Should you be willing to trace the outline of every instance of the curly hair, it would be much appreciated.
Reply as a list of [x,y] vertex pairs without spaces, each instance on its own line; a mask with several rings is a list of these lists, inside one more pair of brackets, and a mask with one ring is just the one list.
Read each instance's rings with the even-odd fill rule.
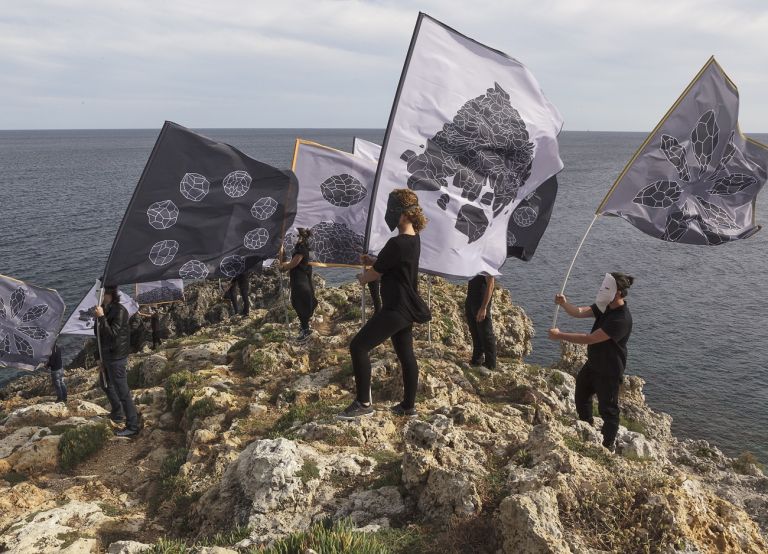
[[611,274],[614,278],[616,282],[618,292],[620,292],[622,297],[623,298],[627,296],[630,288],[634,282],[635,278],[632,276],[619,272],[612,272]]
[[422,209],[419,204],[418,196],[410,189],[395,189],[392,192],[399,202],[404,208],[403,213],[412,224],[417,234],[425,228],[428,221]]

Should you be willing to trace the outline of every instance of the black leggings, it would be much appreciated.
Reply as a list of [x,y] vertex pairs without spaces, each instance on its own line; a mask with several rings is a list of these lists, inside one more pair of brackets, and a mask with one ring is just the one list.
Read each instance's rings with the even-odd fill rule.
[[374,309],[374,314],[379,312],[382,307],[382,303],[380,291],[380,280],[376,280],[374,281],[370,281],[367,285],[372,298]]
[[226,293],[226,297],[230,300],[236,315],[239,312],[237,304],[236,293],[236,288],[239,288],[240,293],[243,303],[243,315],[248,315],[250,307],[249,296],[249,275],[246,273],[241,274],[232,281],[229,288]]
[[350,350],[355,378],[357,401],[368,404],[371,400],[371,367],[369,352],[390,337],[401,366],[403,375],[404,391],[403,407],[409,409],[414,408],[418,383],[418,366],[413,350],[412,322],[394,310],[384,309],[374,315],[356,335],[351,341]]
[[495,336],[492,321],[492,302],[489,302],[486,313],[486,317],[482,322],[477,322],[476,317],[480,309],[482,304],[473,302],[469,298],[465,302],[465,315],[472,340],[473,346],[472,362],[479,362],[480,358],[484,355],[484,365],[491,369],[495,369],[497,352]]
[[309,322],[317,305],[317,302],[311,280],[311,277],[302,276],[291,276],[291,304],[298,316],[302,330],[309,330]]
[[614,443],[619,428],[620,412],[618,401],[619,388],[624,376],[614,376],[596,372],[587,364],[579,372],[576,379],[575,394],[575,402],[578,415],[581,420],[593,423],[593,405],[592,396],[597,394],[598,404],[598,411],[604,422],[602,429],[604,447]]

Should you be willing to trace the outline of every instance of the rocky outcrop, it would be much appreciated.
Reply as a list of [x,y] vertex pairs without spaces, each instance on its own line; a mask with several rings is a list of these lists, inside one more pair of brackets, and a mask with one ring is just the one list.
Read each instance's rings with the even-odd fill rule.
[[[496,372],[469,365],[468,334],[463,319],[464,289],[440,279],[432,280],[432,342],[427,342],[427,326],[416,327],[416,349],[421,371],[417,418],[400,418],[386,408],[402,399],[402,376],[396,357],[387,345],[372,352],[374,416],[343,423],[333,418],[350,400],[354,384],[347,347],[358,327],[359,286],[327,287],[317,281],[318,305],[314,325],[317,331],[307,343],[293,344],[294,327],[286,326],[275,278],[252,276],[252,315],[231,319],[216,282],[188,287],[188,302],[162,308],[170,339],[156,352],[143,347],[129,359],[129,376],[145,428],[135,440],[102,437],[106,405],[93,368],[74,368],[67,373],[71,402],[54,404],[48,375],[31,375],[0,390],[0,550],[14,552],[142,552],[163,538],[163,549],[188,547],[193,552],[243,552],[340,519],[373,537],[386,537],[394,552],[667,552],[768,552],[768,480],[751,457],[732,459],[704,441],[678,441],[671,433],[671,418],[646,406],[641,379],[628,375],[621,391],[622,421],[615,455],[602,448],[599,417],[593,426],[576,420],[573,402],[574,376],[583,363],[583,349],[568,348],[553,369],[525,364],[533,333],[532,323],[501,289],[494,299],[494,317],[499,330],[501,358]],[[88,451],[76,452],[81,437]]]

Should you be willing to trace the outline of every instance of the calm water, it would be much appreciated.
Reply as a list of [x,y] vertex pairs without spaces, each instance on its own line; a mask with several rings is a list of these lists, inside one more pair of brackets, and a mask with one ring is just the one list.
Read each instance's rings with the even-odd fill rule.
[[[734,455],[748,448],[768,462],[766,403],[768,399],[767,314],[768,230],[748,240],[713,248],[669,244],[647,237],[621,220],[606,217],[597,222],[575,267],[566,292],[573,302],[590,303],[606,271],[622,270],[638,277],[629,299],[636,325],[630,345],[630,371],[647,379],[647,399],[656,408],[672,414],[677,435],[709,439]],[[58,289],[71,310],[101,272],[116,230],[158,131],[117,130],[113,131],[0,131],[0,273]],[[563,132],[560,145],[566,168],[560,177],[561,189],[552,222],[535,258],[529,264],[512,259],[505,268],[503,282],[535,321],[538,335],[531,361],[548,365],[558,357],[557,346],[545,339],[552,315],[552,300],[579,240],[591,220],[595,209],[621,168],[644,138],[643,134]],[[297,135],[348,150],[354,135],[380,143],[384,132],[371,130],[244,130],[205,130],[205,134],[236,146],[266,163],[288,167]],[[588,323],[561,316],[560,327],[570,330],[588,330]],[[768,207],[765,198],[759,204],[758,222],[768,224]],[[349,278],[349,272],[325,270],[324,276],[332,281]],[[68,342],[72,355],[79,341]],[[754,137],[768,143],[768,135]]]

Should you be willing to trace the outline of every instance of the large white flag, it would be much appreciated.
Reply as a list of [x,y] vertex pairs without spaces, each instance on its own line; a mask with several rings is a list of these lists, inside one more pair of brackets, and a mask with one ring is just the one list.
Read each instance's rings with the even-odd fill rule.
[[353,142],[353,155],[369,160],[378,162],[381,151],[381,146],[374,143],[358,137],[354,137]]
[[359,265],[370,202],[370,192],[377,163],[339,150],[308,141],[297,139],[292,168],[299,182],[296,218],[286,234],[287,256],[291,255],[290,247],[295,241],[297,228],[308,228],[313,231],[310,245],[312,262],[317,265],[338,266]]
[[[88,335],[93,335],[94,321],[94,311],[95,307],[98,303],[99,289],[100,283],[97,281],[76,307],[74,311],[70,316],[61,330],[59,334]],[[120,292],[120,302],[126,309],[130,317],[139,310],[139,306],[130,295]]]
[[557,136],[562,127],[562,119],[557,109],[547,100],[531,72],[520,62],[467,37],[424,14],[420,14],[416,26],[390,118],[375,180],[366,246],[371,253],[377,253],[392,235],[384,221],[388,195],[394,189],[406,186],[417,193],[429,222],[421,237],[420,270],[456,277],[470,277],[482,272],[496,276],[507,257],[507,229],[509,219],[517,205],[563,167],[559,154]]

